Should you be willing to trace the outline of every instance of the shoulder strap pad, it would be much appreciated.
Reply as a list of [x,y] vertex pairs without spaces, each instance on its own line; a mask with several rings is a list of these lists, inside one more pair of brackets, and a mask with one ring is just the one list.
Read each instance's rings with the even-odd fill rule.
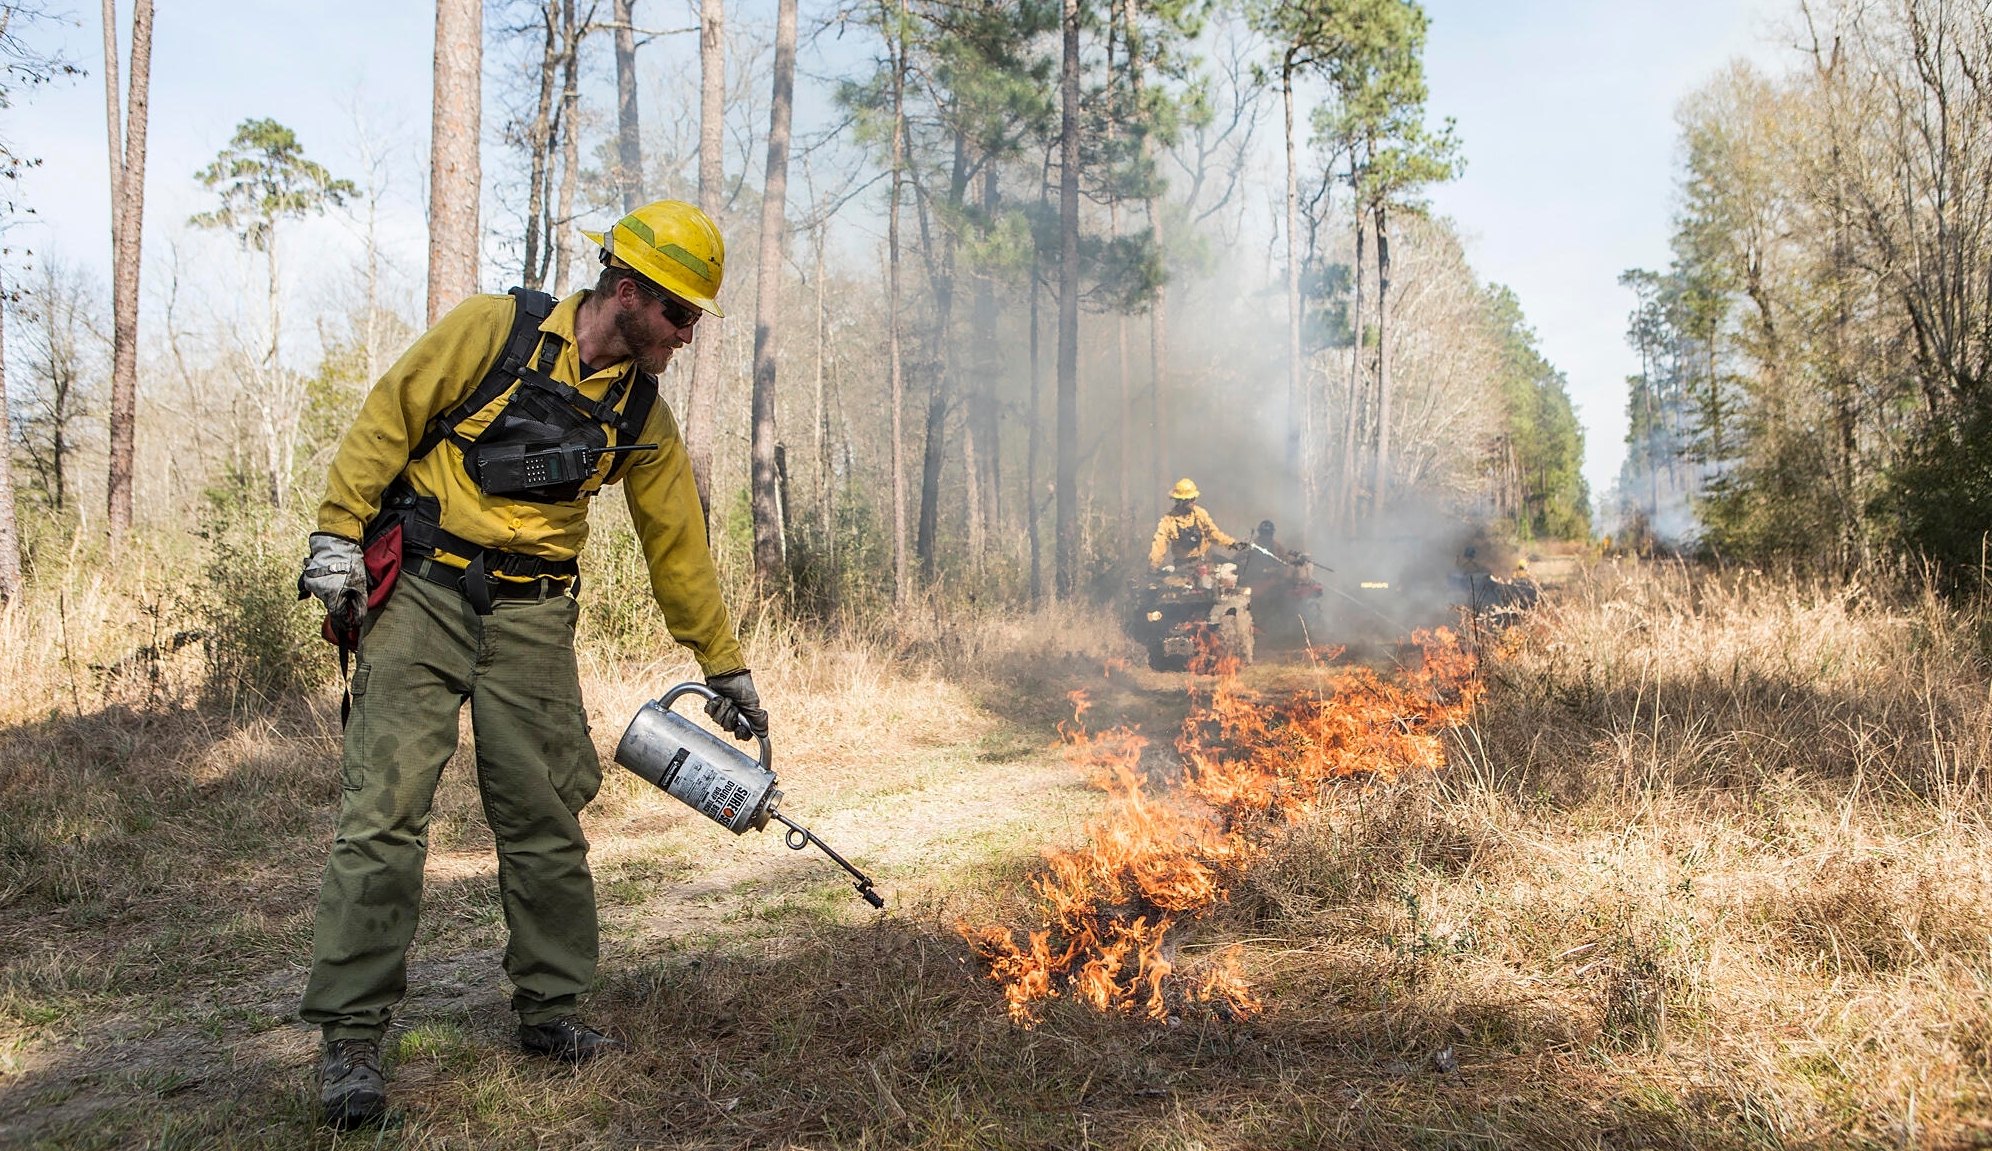
[[516,286],[508,292],[514,298],[515,310],[503,350],[497,362],[467,398],[428,426],[421,440],[409,454],[411,464],[424,458],[465,419],[483,409],[515,383],[538,342],[540,326],[551,313],[556,302],[552,294]]
[[[631,386],[628,400],[616,425],[616,443],[635,443],[640,438],[658,394],[658,379],[653,375],[638,370]],[[620,480],[634,463],[638,453],[625,453],[604,480],[604,485]]]

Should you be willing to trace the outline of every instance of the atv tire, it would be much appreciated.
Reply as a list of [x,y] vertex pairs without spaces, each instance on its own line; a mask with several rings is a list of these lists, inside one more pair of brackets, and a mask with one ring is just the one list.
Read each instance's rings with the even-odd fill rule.
[[1253,625],[1249,609],[1242,607],[1222,617],[1218,627],[1218,635],[1225,651],[1236,658],[1240,666],[1248,666],[1253,662],[1254,646]]
[[1181,672],[1187,669],[1187,658],[1183,656],[1171,655],[1166,652],[1163,641],[1157,640],[1147,646],[1148,664],[1151,669],[1160,672]]

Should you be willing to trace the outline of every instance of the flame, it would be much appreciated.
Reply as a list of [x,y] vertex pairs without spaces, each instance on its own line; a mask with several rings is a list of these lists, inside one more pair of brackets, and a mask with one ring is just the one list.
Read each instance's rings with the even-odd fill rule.
[[[1104,815],[1088,825],[1081,847],[1046,850],[1046,869],[1031,881],[1048,917],[1045,928],[1026,932],[1021,946],[1011,927],[956,925],[1005,992],[1010,1017],[1026,1027],[1037,1021],[1037,1003],[1066,994],[1102,1012],[1136,1013],[1161,1022],[1195,1009],[1227,1017],[1246,1017],[1262,1008],[1243,972],[1243,948],[1236,944],[1199,962],[1178,961],[1170,932],[1226,900],[1226,880],[1248,870],[1275,826],[1305,818],[1337,779],[1393,778],[1403,771],[1439,768],[1444,762],[1441,732],[1464,721],[1481,693],[1475,657],[1448,628],[1416,631],[1410,639],[1422,658],[1384,678],[1368,668],[1321,669],[1330,679],[1321,691],[1268,700],[1240,682],[1236,660],[1207,649],[1195,662],[1189,688],[1192,706],[1174,743],[1184,766],[1183,779],[1155,794],[1140,762],[1149,739],[1127,725],[1091,733],[1084,724],[1092,702],[1084,690],[1069,693],[1074,718],[1058,726],[1066,760],[1091,771],[1093,784],[1109,795]],[[1337,649],[1324,649],[1311,657],[1332,659]]]

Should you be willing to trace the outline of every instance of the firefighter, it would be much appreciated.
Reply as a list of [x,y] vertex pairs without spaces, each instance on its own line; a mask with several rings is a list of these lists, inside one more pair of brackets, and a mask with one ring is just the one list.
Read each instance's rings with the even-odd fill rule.
[[[578,556],[592,498],[619,481],[670,633],[695,656],[717,698],[706,710],[741,740],[769,727],[719,587],[685,445],[655,379],[717,303],[725,249],[716,225],[693,205],[663,200],[629,213],[605,234],[583,233],[602,250],[596,285],[561,300],[527,291],[471,297],[432,326],[376,383],[334,457],[299,588],[326,604],[329,631],[356,644],[337,831],[322,881],[301,1018],[322,1028],[321,1101],[327,1121],[343,1127],[379,1119],[387,1107],[378,1043],[406,986],[406,953],[417,922],[432,801],[442,767],[456,749],[460,706],[471,704],[478,786],[497,843],[497,879],[510,938],[503,957],[524,1050],[576,1063],[622,1046],[577,1016],[577,1001],[596,976],[599,924],[580,813],[600,788],[601,769],[581,699],[574,646]],[[399,563],[383,602],[380,569]]]
[[1306,553],[1288,549],[1279,544],[1276,539],[1276,526],[1272,520],[1262,520],[1258,525],[1252,542],[1280,561],[1297,567],[1304,566],[1311,562],[1311,557]]
[[1220,530],[1206,510],[1195,504],[1201,493],[1192,480],[1186,477],[1176,483],[1169,494],[1174,503],[1170,511],[1161,517],[1154,536],[1149,557],[1151,569],[1173,573],[1176,564],[1203,559],[1213,543],[1240,550],[1247,545]]
[[1240,583],[1256,590],[1282,583],[1293,583],[1301,578],[1301,569],[1311,562],[1311,557],[1304,553],[1288,549],[1277,543],[1275,523],[1270,520],[1262,520],[1256,528],[1252,542],[1258,550],[1248,550],[1241,562]]

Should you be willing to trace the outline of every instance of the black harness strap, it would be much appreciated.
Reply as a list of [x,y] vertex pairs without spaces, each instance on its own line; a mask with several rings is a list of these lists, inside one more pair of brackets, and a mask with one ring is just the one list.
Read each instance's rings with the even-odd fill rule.
[[454,435],[456,427],[471,416],[487,407],[516,383],[532,356],[535,344],[539,342],[540,326],[551,313],[556,302],[550,294],[522,288],[513,288],[510,293],[516,301],[512,325],[499,359],[466,399],[430,424],[408,457],[411,464],[424,458],[444,439]]
[[[639,371],[634,371],[634,381],[630,386],[630,395],[623,412],[622,421],[616,427],[615,444],[639,441],[657,397],[658,383],[655,376]],[[634,464],[639,453],[628,452],[617,461],[603,481],[604,486],[620,480]],[[626,442],[623,438],[624,434],[629,437]]]

